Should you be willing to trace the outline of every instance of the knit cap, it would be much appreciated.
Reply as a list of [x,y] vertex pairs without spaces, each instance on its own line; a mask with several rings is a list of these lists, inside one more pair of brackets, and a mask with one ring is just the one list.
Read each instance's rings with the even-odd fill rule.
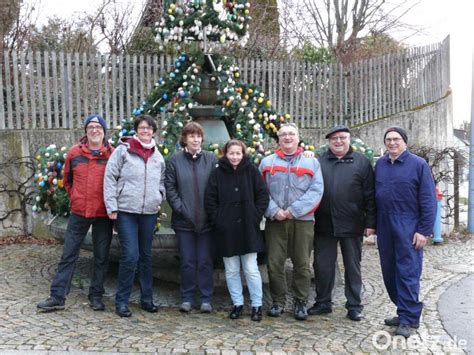
[[96,114],[90,114],[85,120],[84,124],[84,128],[85,130],[87,129],[87,125],[92,122],[98,123],[103,127],[104,133],[105,134],[107,129],[107,125],[106,122],[100,115]]
[[396,126],[394,126],[387,129],[384,135],[384,142],[386,137],[389,132],[397,132],[402,138],[407,145],[408,137],[406,132],[403,128]]

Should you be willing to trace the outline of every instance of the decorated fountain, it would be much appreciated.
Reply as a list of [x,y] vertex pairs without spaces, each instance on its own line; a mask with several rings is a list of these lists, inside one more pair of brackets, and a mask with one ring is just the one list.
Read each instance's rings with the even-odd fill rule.
[[[250,4],[244,0],[195,0],[191,1],[164,1],[164,15],[155,28],[156,39],[164,45],[173,42],[180,52],[175,61],[173,68],[156,82],[153,89],[139,107],[134,109],[130,118],[124,118],[109,141],[113,145],[117,145],[121,137],[134,135],[133,124],[134,117],[144,113],[157,117],[165,116],[161,121],[161,135],[158,141],[158,148],[166,160],[178,148],[177,144],[183,126],[191,120],[197,121],[203,126],[205,133],[204,149],[214,151],[216,155],[220,155],[220,148],[232,137],[244,141],[255,164],[259,163],[264,156],[270,154],[276,134],[281,124],[290,120],[290,115],[277,112],[268,96],[258,86],[243,82],[239,68],[232,59],[219,53],[221,48],[236,45],[245,45],[250,18]],[[37,156],[38,170],[35,181],[38,191],[32,213],[48,212],[48,226],[57,239],[63,240],[69,212],[69,199],[62,185],[62,168],[67,149],[52,145],[40,150]],[[153,245],[155,277],[176,280],[176,269],[179,264],[176,239],[169,223],[170,207],[164,202]],[[114,238],[111,248],[112,258],[118,258],[119,250],[118,239]],[[92,250],[92,240],[89,234],[84,243],[84,248]],[[314,150],[314,146],[300,142],[305,149]],[[362,146],[362,142],[355,143]]]

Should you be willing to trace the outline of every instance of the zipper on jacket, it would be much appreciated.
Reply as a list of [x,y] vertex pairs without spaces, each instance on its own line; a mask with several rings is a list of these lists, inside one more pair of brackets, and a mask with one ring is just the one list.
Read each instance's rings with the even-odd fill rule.
[[199,192],[199,188],[196,170],[196,162],[194,161],[192,161],[193,167],[193,177],[196,188],[195,195],[195,215],[196,221],[195,226],[197,230],[198,227],[200,222],[199,213],[200,205]]
[[146,195],[147,178],[147,162],[145,162],[145,173],[144,190],[143,199],[142,210],[142,214],[144,214],[145,201]]
[[290,160],[285,160],[287,164],[287,179],[286,186],[284,194],[285,198],[284,199],[284,209],[287,210],[289,206],[289,192],[291,185],[291,167],[294,157]]
[[130,151],[127,147],[127,151],[130,155],[131,154],[135,155],[143,160],[145,167],[145,173],[144,190],[142,208],[142,214],[144,214],[145,201],[146,197],[146,193],[147,177],[147,164],[150,159],[153,155],[154,154],[153,152],[147,160],[147,161],[139,154],[138,154],[133,151]]

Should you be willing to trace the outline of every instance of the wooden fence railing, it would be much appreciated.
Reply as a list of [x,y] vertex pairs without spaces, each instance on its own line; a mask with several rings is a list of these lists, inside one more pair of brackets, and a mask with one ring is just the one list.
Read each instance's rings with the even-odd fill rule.
[[[264,61],[244,58],[237,60],[244,81],[260,85],[280,112],[290,114],[300,127],[323,128],[342,122],[351,126],[357,125],[436,101],[445,95],[449,88],[449,36],[444,41],[431,45],[418,47],[345,66],[339,65],[318,65],[295,61]],[[24,129],[35,128],[48,129],[81,127],[85,116],[96,111],[105,117],[111,126],[117,126],[121,118],[126,117],[144,100],[160,76],[167,72],[173,64],[174,58],[167,56],[92,55],[83,53],[26,52],[5,52],[0,60],[0,129]]]

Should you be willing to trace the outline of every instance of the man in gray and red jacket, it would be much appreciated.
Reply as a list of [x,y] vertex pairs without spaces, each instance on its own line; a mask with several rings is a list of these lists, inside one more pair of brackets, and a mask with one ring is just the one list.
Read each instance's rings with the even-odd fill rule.
[[319,205],[323,192],[323,179],[318,161],[314,158],[305,157],[303,150],[299,145],[299,136],[297,127],[292,123],[281,124],[278,134],[279,146],[275,153],[263,159],[259,167],[261,173],[268,186],[270,197],[269,205],[265,213],[267,219],[265,234],[268,258],[268,269],[271,295],[273,300],[273,305],[267,315],[277,318],[283,313],[286,299],[287,287],[285,272],[285,263],[288,255],[291,259],[293,264],[293,283],[292,290],[294,301],[294,317],[298,320],[304,320],[308,317],[306,306],[310,285],[311,276],[309,262],[313,241],[314,212]]

